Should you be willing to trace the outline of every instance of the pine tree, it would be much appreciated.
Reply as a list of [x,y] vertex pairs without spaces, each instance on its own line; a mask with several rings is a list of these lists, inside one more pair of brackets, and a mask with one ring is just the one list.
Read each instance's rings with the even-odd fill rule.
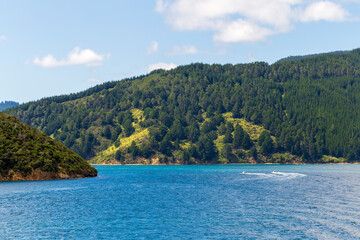
[[121,150],[117,150],[115,154],[115,160],[120,161],[122,159],[122,155]]
[[224,143],[231,143],[233,140],[232,133],[228,128],[225,134],[225,136],[223,140]]
[[212,161],[213,159],[217,157],[217,151],[213,141],[212,140],[208,135],[204,135],[200,137],[198,142],[197,145],[197,150],[199,154],[200,159],[206,162]]
[[250,153],[252,157],[253,157],[256,161],[258,157],[258,153],[257,150],[255,146],[254,146],[250,149]]
[[233,138],[232,133],[234,130],[233,126],[229,121],[226,126],[226,130],[225,135],[223,142],[226,143],[231,143],[233,142]]
[[111,139],[111,131],[109,126],[106,126],[103,133],[103,136],[108,139]]
[[232,149],[230,144],[225,144],[222,150],[222,153],[223,157],[229,160],[230,160],[230,159],[232,155]]
[[244,135],[244,131],[242,127],[238,124],[236,124],[234,132],[233,143],[233,148],[236,149],[240,148],[242,145]]
[[251,139],[250,138],[249,133],[248,135],[245,131],[242,141],[242,144],[241,144],[243,148],[247,150],[251,148],[253,145],[253,143]]

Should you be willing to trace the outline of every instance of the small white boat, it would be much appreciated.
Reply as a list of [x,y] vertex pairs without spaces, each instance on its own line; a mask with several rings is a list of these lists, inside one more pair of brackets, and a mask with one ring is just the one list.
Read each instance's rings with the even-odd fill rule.
[[246,172],[244,171],[241,173],[246,174]]
[[275,170],[271,173],[277,173],[277,171]]

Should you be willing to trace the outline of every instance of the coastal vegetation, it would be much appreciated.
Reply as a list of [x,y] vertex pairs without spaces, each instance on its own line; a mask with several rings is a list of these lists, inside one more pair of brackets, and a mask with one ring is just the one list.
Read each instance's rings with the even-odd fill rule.
[[97,170],[89,165],[85,160],[75,153],[68,149],[62,144],[57,142],[53,139],[38,131],[22,123],[14,117],[0,112],[0,180],[37,180],[86,177],[92,177],[97,175]]
[[47,98],[6,110],[6,112],[52,137],[93,163],[197,164],[212,163],[311,163],[352,162],[360,158],[360,48],[353,51],[285,58],[271,65],[261,62],[234,65],[204,64],[199,63],[181,66],[169,71],[156,70],[147,75],[119,81],[109,82],[79,93]]

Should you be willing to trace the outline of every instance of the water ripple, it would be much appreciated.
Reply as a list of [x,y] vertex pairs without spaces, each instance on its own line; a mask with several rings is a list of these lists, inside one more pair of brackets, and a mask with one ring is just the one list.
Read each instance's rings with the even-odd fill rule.
[[360,239],[360,165],[315,166],[311,165],[300,166],[276,165],[277,171],[272,173],[274,166],[247,166],[104,166],[98,167],[100,177],[96,178],[75,180],[31,182],[12,182],[0,183],[0,239]]

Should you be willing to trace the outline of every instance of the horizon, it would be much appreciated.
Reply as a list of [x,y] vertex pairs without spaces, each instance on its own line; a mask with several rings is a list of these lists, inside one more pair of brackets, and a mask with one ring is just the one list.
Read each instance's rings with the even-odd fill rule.
[[360,13],[360,3],[356,1],[295,1],[289,0],[269,2],[258,0],[249,3],[243,0],[227,0],[220,3],[215,1],[163,0],[120,2],[111,0],[101,4],[82,0],[72,3],[65,3],[59,0],[48,2],[37,0],[29,2],[24,0],[14,1],[0,0],[0,63],[3,68],[1,95],[0,101],[13,101],[24,103],[49,97],[81,92],[102,83],[145,75],[153,70],[161,68],[166,70],[193,63],[216,64],[243,64],[255,62],[264,62],[271,64],[283,58],[341,51],[349,51],[360,47],[360,33],[354,30],[359,27]]

